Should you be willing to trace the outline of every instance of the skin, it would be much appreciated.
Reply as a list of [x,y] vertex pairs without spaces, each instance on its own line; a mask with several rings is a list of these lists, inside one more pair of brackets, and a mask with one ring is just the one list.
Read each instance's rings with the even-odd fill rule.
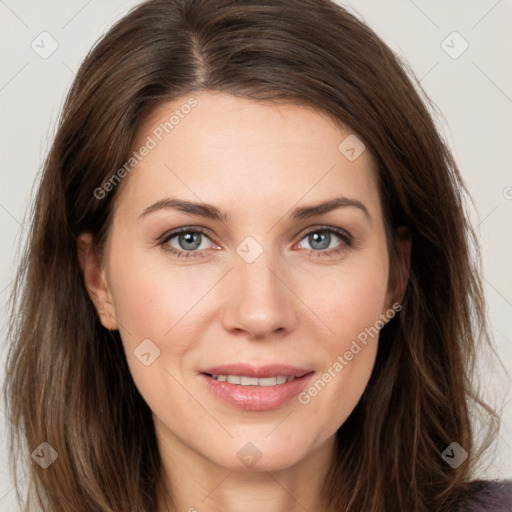
[[[89,292],[106,329],[119,329],[135,383],[152,411],[160,450],[169,485],[180,511],[290,511],[317,510],[321,485],[333,453],[335,433],[356,406],[371,376],[377,349],[376,336],[305,406],[295,399],[276,410],[256,412],[236,409],[212,396],[197,373],[202,368],[236,360],[255,364],[282,363],[315,369],[315,380],[349,349],[353,340],[398,301],[404,289],[391,286],[388,252],[373,158],[368,150],[351,162],[337,148],[351,131],[342,130],[323,114],[304,106],[264,103],[211,92],[193,94],[199,103],[121,182],[103,262],[91,250],[91,234],[79,235],[79,258]],[[201,238],[202,257],[176,257],[157,243],[173,229],[186,226],[201,227],[211,234]],[[164,208],[139,218],[147,207],[167,197],[211,203],[229,214],[225,222]],[[296,207],[316,204],[340,196],[357,200],[367,208],[369,219],[359,207],[347,206],[303,220],[290,220],[290,212]],[[187,101],[187,97],[161,105],[140,128],[133,149],[141,147],[156,127]],[[323,225],[347,231],[354,238],[350,247],[334,233],[324,254],[307,234],[320,232]],[[250,265],[235,250],[248,235],[257,240],[264,252]],[[144,339],[149,339],[160,349],[160,356],[147,367],[133,353]],[[263,456],[253,467],[246,467],[236,455],[250,441]],[[176,236],[166,244],[187,251]],[[340,252],[326,257],[325,252],[342,247]],[[162,499],[159,512],[167,510]]]

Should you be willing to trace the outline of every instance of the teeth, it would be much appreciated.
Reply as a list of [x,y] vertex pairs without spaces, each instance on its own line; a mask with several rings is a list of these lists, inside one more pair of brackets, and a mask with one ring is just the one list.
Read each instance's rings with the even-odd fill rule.
[[244,386],[260,386],[265,387],[279,385],[289,382],[293,381],[296,377],[290,376],[291,377],[281,376],[262,378],[258,378],[246,376],[220,375],[212,375],[210,376],[216,380]]
[[257,385],[264,386],[275,386],[277,383],[277,378],[275,377],[267,377],[269,378],[264,378],[254,379],[257,381]]
[[259,385],[259,378],[241,376],[240,379],[240,384],[245,386],[252,385],[256,386]]

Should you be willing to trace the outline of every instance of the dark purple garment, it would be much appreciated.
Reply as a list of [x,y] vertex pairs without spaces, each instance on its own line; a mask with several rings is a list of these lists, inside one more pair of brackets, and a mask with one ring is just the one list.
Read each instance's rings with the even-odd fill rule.
[[466,506],[462,507],[461,512],[512,512],[512,480],[492,481],[479,481],[472,482],[472,490],[474,493]]

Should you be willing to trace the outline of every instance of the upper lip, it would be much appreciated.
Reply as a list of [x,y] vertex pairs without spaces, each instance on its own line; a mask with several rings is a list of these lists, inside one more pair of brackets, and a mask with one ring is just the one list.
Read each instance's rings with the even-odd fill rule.
[[299,378],[313,371],[312,369],[298,367],[282,364],[274,364],[258,366],[241,362],[237,363],[225,364],[200,370],[200,373],[212,375],[223,375],[244,376],[260,378],[280,376],[293,377]]

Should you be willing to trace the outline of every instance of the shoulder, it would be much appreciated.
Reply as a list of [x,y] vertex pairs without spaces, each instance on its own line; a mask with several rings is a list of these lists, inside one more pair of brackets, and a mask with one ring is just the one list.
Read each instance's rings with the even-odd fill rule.
[[460,512],[512,512],[512,480],[492,481],[477,480],[469,483],[469,499]]

